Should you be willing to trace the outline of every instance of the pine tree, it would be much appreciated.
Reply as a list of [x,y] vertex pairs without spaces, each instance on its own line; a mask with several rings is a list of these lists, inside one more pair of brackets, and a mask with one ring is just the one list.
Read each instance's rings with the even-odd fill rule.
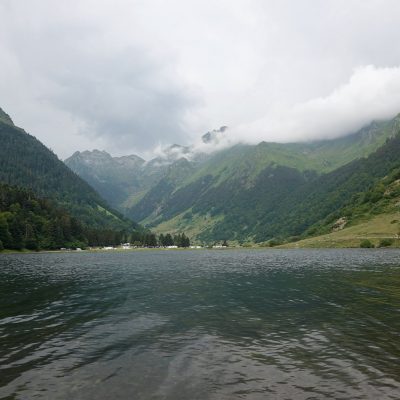
[[16,250],[20,250],[24,248],[25,243],[24,242],[24,228],[23,223],[21,219],[17,217],[14,217],[11,222],[9,230],[12,238],[12,243],[11,248]]
[[0,218],[0,240],[5,248],[11,248],[12,246],[12,239],[11,235],[9,231],[9,226],[7,222],[6,218]]
[[165,242],[165,246],[173,246],[174,244],[174,240],[171,235],[171,234],[167,233],[169,234],[166,234],[164,244]]
[[183,233],[181,234],[180,243],[180,247],[189,247],[190,245],[190,241],[188,237]]

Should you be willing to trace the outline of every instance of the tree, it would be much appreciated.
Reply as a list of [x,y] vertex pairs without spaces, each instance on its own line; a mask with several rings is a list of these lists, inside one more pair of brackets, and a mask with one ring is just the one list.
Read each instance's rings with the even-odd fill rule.
[[11,248],[12,244],[12,239],[11,235],[9,231],[9,226],[7,222],[6,218],[1,218],[0,216],[0,240],[5,248]]
[[378,247],[388,247],[392,246],[393,242],[394,242],[394,240],[390,238],[384,238],[386,239],[381,239],[379,243]]
[[135,243],[140,242],[140,245],[142,245],[143,241],[143,236],[140,232],[136,231],[135,231],[131,233],[130,237],[130,241],[131,243]]
[[176,245],[179,247],[189,247],[190,245],[190,241],[188,237],[183,233],[181,234],[176,236],[176,238],[174,238],[175,245]]
[[167,233],[169,234],[166,234],[164,242],[165,244],[165,246],[173,246],[174,244],[174,240],[171,235],[171,234]]
[[31,225],[27,223],[25,226],[25,236],[24,241],[25,243],[25,247],[30,250],[38,250],[39,248],[39,244],[33,228],[32,225]]
[[155,234],[151,233],[147,234],[146,234],[144,238],[144,245],[150,247],[156,247],[157,245],[157,239]]
[[14,217],[11,222],[9,230],[12,238],[12,242],[11,247],[13,249],[19,250],[23,249],[25,244],[24,241],[24,228],[23,223],[21,219],[17,217]]

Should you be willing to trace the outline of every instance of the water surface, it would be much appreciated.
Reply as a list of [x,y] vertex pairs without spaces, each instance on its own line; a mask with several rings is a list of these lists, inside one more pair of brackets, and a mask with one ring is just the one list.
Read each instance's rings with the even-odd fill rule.
[[242,399],[400,399],[400,252],[395,250],[320,250],[155,251],[116,253],[84,253],[0,255],[0,399],[169,399],[173,400]]

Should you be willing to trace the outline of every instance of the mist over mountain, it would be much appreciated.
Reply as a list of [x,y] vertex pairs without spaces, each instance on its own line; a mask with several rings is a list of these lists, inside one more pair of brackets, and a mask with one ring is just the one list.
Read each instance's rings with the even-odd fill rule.
[[0,75],[7,78],[0,81],[0,102],[15,118],[17,125],[23,126],[64,159],[76,151],[97,148],[116,155],[133,154],[144,155],[174,143],[187,146],[195,142],[208,128],[229,125],[229,143],[296,142],[337,138],[356,131],[373,120],[386,120],[396,116],[400,102],[400,49],[393,44],[399,28],[400,4],[394,0],[358,2],[323,0],[299,2],[279,2],[224,0],[217,2],[179,1],[161,2],[157,0],[98,2],[83,0],[61,5],[51,0],[40,0],[40,7],[34,2],[0,1],[0,50],[3,57],[0,66]]
[[[327,199],[323,200],[327,205],[322,214],[310,210],[301,214],[306,220],[300,229],[295,221],[300,217],[292,214],[290,209],[314,203],[308,199],[315,187],[325,187],[324,182],[340,172],[345,165],[368,157],[397,134],[400,128],[400,116],[391,120],[373,122],[353,134],[337,139],[283,144],[263,142],[256,145],[241,144],[220,147],[221,142],[226,143],[230,128],[225,127],[207,132],[192,146],[172,145],[160,150],[157,157],[147,161],[135,156],[113,157],[105,151],[77,152],[65,161],[68,166],[85,179],[115,207],[128,216],[159,232],[187,232],[198,240],[254,240],[261,241],[271,239],[276,235],[299,234],[346,202],[354,192],[347,187],[343,202],[333,204]],[[278,212],[283,203],[289,204],[285,210]],[[262,229],[259,221],[266,221]],[[287,198],[293,198],[292,203],[287,203]],[[271,215],[270,220],[265,220],[265,215]],[[132,160],[136,161],[127,163],[122,160]],[[285,220],[290,211],[291,218]],[[286,228],[293,225],[293,231]]]

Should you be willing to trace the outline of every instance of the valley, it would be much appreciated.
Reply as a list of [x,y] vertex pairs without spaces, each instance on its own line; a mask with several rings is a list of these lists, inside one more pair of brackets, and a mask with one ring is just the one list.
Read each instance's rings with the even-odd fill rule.
[[[282,241],[328,233],[344,208],[354,201],[354,197],[370,190],[381,179],[398,167],[400,117],[387,121],[374,122],[354,133],[337,139],[313,142],[279,144],[262,142],[257,145],[239,144],[213,152],[208,151],[196,152],[191,147],[174,145],[165,149],[164,153],[147,162],[137,156],[113,157],[106,152],[97,150],[76,153],[65,161],[68,166],[85,179],[121,212],[159,234],[186,232],[196,243],[205,244],[227,240],[237,244],[266,242],[270,240]],[[229,134],[229,129],[225,127],[203,135],[202,141],[211,144]]]

